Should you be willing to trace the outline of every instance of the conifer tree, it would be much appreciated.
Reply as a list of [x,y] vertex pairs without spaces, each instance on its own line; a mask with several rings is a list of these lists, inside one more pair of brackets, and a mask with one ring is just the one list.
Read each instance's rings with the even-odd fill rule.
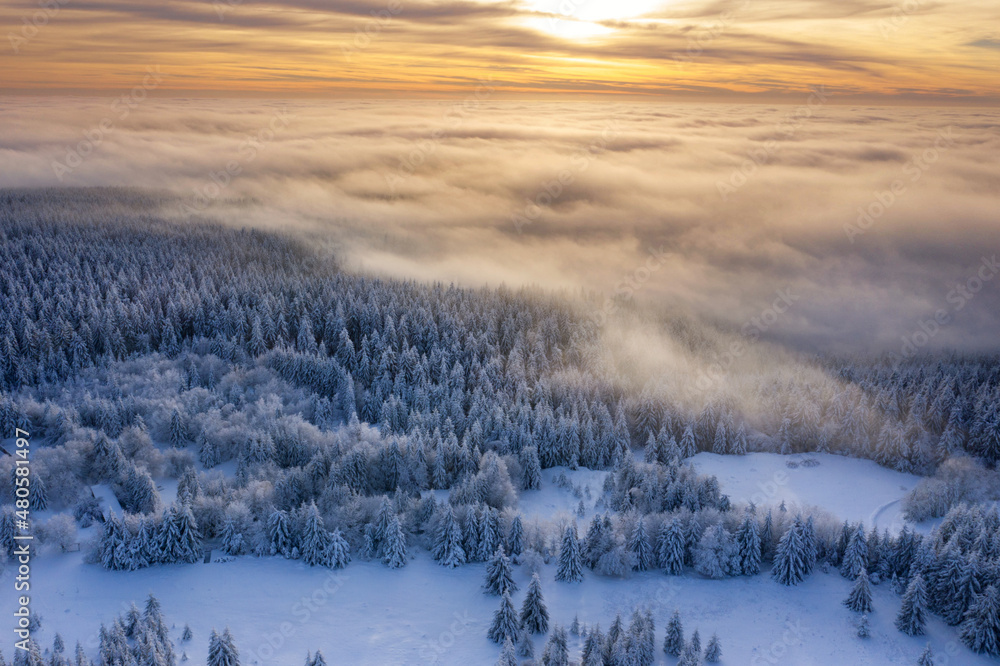
[[510,560],[499,546],[486,566],[486,577],[484,588],[488,594],[499,596],[512,593],[517,590],[517,586],[513,579]]
[[350,549],[349,544],[343,536],[339,528],[335,528],[330,537],[329,550],[326,565],[333,569],[338,569],[346,567],[351,560]]
[[926,613],[927,599],[924,581],[922,575],[918,574],[912,578],[902,599],[902,605],[895,621],[895,626],[903,633],[912,636],[923,635],[926,621]]
[[793,524],[780,540],[776,550],[772,572],[772,577],[782,585],[796,585],[804,579],[806,567],[804,550],[801,538],[797,529]]
[[213,628],[211,633],[209,645],[209,653],[207,662],[208,666],[240,666],[239,653],[234,642],[228,626],[220,636]]
[[866,571],[862,571],[855,583],[850,594],[843,603],[854,612],[869,613],[873,611],[872,602],[872,596],[868,576]]
[[509,637],[504,639],[504,644],[497,662],[496,661],[496,666],[519,666],[514,644]]
[[393,514],[388,527],[384,541],[384,554],[383,561],[391,568],[401,568],[407,563],[407,557],[406,540],[399,519]]
[[523,549],[523,543],[524,535],[522,521],[520,515],[516,515],[512,520],[510,530],[506,542],[507,553],[516,561],[522,553]]
[[737,533],[738,567],[739,574],[751,576],[756,575],[760,572],[761,556],[761,542],[756,521],[752,514],[748,512]]
[[661,566],[667,575],[679,575],[683,569],[685,557],[685,537],[683,527],[678,519],[674,518],[671,522],[662,529],[658,541],[658,558]]
[[639,516],[631,533],[628,544],[628,548],[634,559],[634,563],[633,568],[638,571],[645,571],[652,567],[653,561],[653,554],[646,533],[644,522]]
[[710,663],[717,663],[721,660],[722,652],[720,643],[717,634],[713,633],[708,644],[706,646],[704,658],[705,662]]
[[930,644],[928,644],[923,651],[918,659],[917,666],[935,666],[935,662],[933,658],[933,653]]
[[969,609],[959,631],[960,639],[974,652],[987,654],[993,656],[1000,655],[1000,596],[995,585],[989,585],[984,592],[976,597]]
[[565,629],[558,625],[555,625],[543,650],[542,663],[545,666],[569,666],[568,638]]
[[520,623],[525,632],[529,634],[548,632],[549,616],[542,594],[540,580],[537,573],[534,573],[528,588],[522,607],[520,615]]
[[668,655],[675,657],[679,657],[684,647],[684,636],[682,623],[679,610],[675,610],[672,615],[667,625],[663,647],[663,651]]
[[462,532],[454,514],[453,508],[447,504],[442,510],[442,515],[438,522],[432,552],[433,557],[443,566],[454,568],[466,562],[466,555],[462,545]]
[[559,581],[575,583],[583,580],[582,558],[578,539],[576,533],[575,524],[566,527],[563,537],[559,555],[559,561],[555,578]]
[[848,579],[855,579],[860,575],[861,571],[867,569],[868,559],[868,551],[866,537],[862,526],[860,525],[855,529],[851,538],[845,551],[841,569],[841,574]]
[[507,640],[512,640],[517,637],[518,627],[518,618],[512,602],[509,593],[503,593],[500,606],[494,614],[492,623],[488,633],[488,638],[495,643],[501,643]]

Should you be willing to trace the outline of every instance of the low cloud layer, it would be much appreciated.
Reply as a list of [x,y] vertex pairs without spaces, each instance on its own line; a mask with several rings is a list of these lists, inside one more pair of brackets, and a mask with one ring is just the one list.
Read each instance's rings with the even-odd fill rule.
[[635,299],[649,307],[682,312],[734,329],[748,328],[796,349],[832,352],[1000,348],[1000,275],[993,255],[1000,254],[1000,177],[994,157],[1000,152],[1000,119],[989,109],[854,108],[838,106],[821,90],[789,106],[498,102],[487,83],[460,102],[263,102],[155,101],[153,78],[145,95],[134,91],[124,99],[6,101],[0,108],[0,187],[128,185],[169,190],[180,198],[166,213],[181,219],[211,217],[237,223],[322,233],[333,240],[352,268],[427,280],[538,285]]

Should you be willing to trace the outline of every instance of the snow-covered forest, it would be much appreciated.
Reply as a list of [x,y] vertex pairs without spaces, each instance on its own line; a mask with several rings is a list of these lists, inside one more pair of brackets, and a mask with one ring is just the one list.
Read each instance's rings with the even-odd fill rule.
[[[29,649],[0,652],[17,665],[175,665],[191,658],[210,664],[475,663],[486,653],[499,664],[639,666],[714,663],[798,663],[829,648],[806,637],[796,660],[770,659],[739,626],[691,624],[683,592],[658,605],[622,603],[608,618],[581,601],[569,616],[550,613],[545,600],[571,586],[619,590],[661,579],[753,587],[762,605],[809,588],[812,608],[850,624],[840,639],[873,663],[980,664],[1000,655],[1000,480],[1000,356],[940,354],[911,357],[803,357],[760,346],[745,365],[702,383],[730,332],[623,301],[613,323],[591,317],[592,296],[403,281],[341,270],[335,249],[304,235],[247,229],[201,219],[179,222],[162,215],[165,199],[141,190],[15,190],[0,193],[0,412],[5,451],[0,457],[0,545],[6,552],[6,582],[16,573],[16,490],[27,475],[38,562],[75,561],[67,580],[103,569],[119,578],[162,569],[161,586],[187,569],[268,560],[283,566],[384,578],[431,560],[445,577],[487,599],[490,612],[455,640],[473,651],[392,652],[380,657],[344,653],[335,632],[294,652],[267,655],[218,607],[214,626],[193,626],[181,607],[166,620],[155,590],[140,588],[99,612],[99,638],[92,642],[53,616],[35,616]],[[920,479],[900,498],[903,520],[890,527],[839,514],[836,508],[734,496],[714,476],[698,473],[690,458],[704,451],[738,461],[752,452],[786,457],[791,466],[817,464],[816,453],[862,459]],[[633,341],[637,329],[670,340],[684,357],[661,374]],[[17,427],[32,434],[31,475],[20,474],[9,445]],[[568,498],[569,509],[537,510],[541,494]],[[55,595],[39,577],[37,596]]]

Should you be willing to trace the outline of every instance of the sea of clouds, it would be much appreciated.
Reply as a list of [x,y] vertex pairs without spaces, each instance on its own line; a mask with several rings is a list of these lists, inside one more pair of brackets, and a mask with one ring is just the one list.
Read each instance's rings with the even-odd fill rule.
[[9,98],[0,102],[0,187],[135,186],[170,191],[175,197],[163,214],[183,220],[205,218],[328,235],[350,267],[389,275],[472,284],[536,284],[561,290],[592,290],[682,312],[734,329],[750,328],[796,349],[831,352],[882,351],[901,353],[944,348],[975,350],[1000,348],[1000,280],[995,257],[1000,251],[1000,117],[994,109],[841,106],[820,88],[789,106],[599,102],[519,102],[496,100],[487,81],[463,98],[446,101],[342,101],[164,100],[156,97],[157,75],[153,70],[139,87],[114,98]]

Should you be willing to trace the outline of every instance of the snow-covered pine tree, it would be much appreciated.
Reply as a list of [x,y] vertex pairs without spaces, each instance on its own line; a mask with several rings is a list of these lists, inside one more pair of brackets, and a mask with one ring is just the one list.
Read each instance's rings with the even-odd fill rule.
[[484,587],[488,594],[499,596],[512,593],[517,590],[517,586],[513,579],[510,560],[499,546],[487,565]]
[[305,523],[302,534],[300,553],[304,562],[310,566],[323,565],[327,563],[330,544],[330,536],[323,526],[323,521],[314,501],[307,507]]
[[351,560],[350,547],[347,541],[343,536],[339,528],[335,528],[330,537],[328,553],[326,564],[329,568],[338,569],[346,567]]
[[733,575],[733,567],[738,558],[736,547],[731,535],[721,523],[709,527],[702,536],[694,553],[695,569],[704,576],[714,579],[721,579]]
[[718,636],[713,633],[705,649],[704,658],[705,662],[710,663],[717,663],[721,660],[722,652]]
[[442,510],[442,514],[438,521],[432,552],[433,557],[443,566],[454,568],[464,564],[466,560],[466,555],[462,545],[462,532],[451,506],[446,504]]
[[501,643],[507,640],[513,640],[517,638],[518,628],[518,618],[512,602],[509,593],[504,593],[499,607],[493,616],[493,620],[487,635],[490,640],[496,643]]
[[962,641],[974,652],[987,654],[993,656],[1000,655],[1000,596],[995,585],[989,585],[972,603],[960,628],[959,635]]
[[239,655],[228,626],[220,636],[213,628],[210,636],[209,647],[209,651],[207,663],[208,666],[240,666]]
[[193,563],[197,562],[203,554],[200,535],[197,524],[190,507],[186,504],[182,504],[172,515],[175,526],[177,538],[170,548],[174,561]]
[[927,595],[923,577],[918,573],[911,580],[903,597],[901,608],[895,620],[895,626],[902,632],[910,636],[916,636],[923,635],[926,622]]
[[384,553],[383,561],[391,568],[401,568],[406,564],[407,558],[406,539],[398,518],[394,513],[390,521],[389,526],[384,539]]
[[222,538],[222,548],[225,553],[232,556],[237,556],[243,554],[246,548],[242,533],[238,528],[236,522],[231,517],[226,519],[223,527]]
[[930,644],[928,644],[923,651],[918,659],[917,666],[935,666],[935,662],[933,657],[933,653]]
[[841,567],[841,574],[848,579],[856,579],[860,574],[862,570],[866,570],[868,562],[868,550],[866,536],[863,529],[863,526],[859,524],[854,530],[844,554],[843,561]]
[[772,578],[784,585],[796,585],[804,579],[806,569],[805,554],[800,534],[793,524],[780,539],[775,555],[772,570]]
[[647,535],[642,517],[639,516],[631,533],[627,547],[629,551],[634,557],[634,563],[633,568],[638,571],[645,571],[651,568],[653,564],[653,553]]
[[870,635],[870,624],[869,619],[867,614],[863,614],[860,619],[858,625],[856,633],[859,638],[868,638]]
[[523,630],[520,633],[520,638],[518,642],[516,650],[518,656],[530,659],[534,657],[534,647],[530,632]]
[[565,629],[558,625],[555,625],[544,647],[541,661],[544,666],[569,666],[568,638]]
[[530,634],[548,632],[549,616],[542,594],[540,580],[535,572],[529,585],[522,607],[520,615],[520,623],[525,632]]
[[555,580],[573,583],[583,581],[583,571],[581,551],[575,525],[568,525],[564,532],[559,554],[559,560]]
[[514,644],[508,636],[505,640],[499,657],[496,666],[519,666]]
[[290,523],[288,515],[285,511],[276,509],[271,514],[268,520],[267,530],[270,543],[271,554],[290,558],[294,547]]
[[867,571],[863,571],[858,577],[849,595],[843,602],[849,609],[855,612],[865,613],[869,613],[873,611],[872,600],[872,596]]
[[516,563],[523,550],[523,546],[524,534],[521,516],[517,514],[512,520],[510,529],[506,541],[506,550]]
[[668,655],[675,657],[679,657],[683,651],[684,645],[684,636],[682,623],[679,610],[675,609],[666,627],[666,633],[663,645],[663,651]]
[[756,575],[760,572],[761,556],[761,541],[755,517],[748,511],[737,533],[738,574],[751,576]]
[[537,490],[541,488],[541,467],[536,447],[532,446],[527,446],[522,449],[520,457],[520,461],[522,469],[521,486],[523,490]]
[[674,517],[661,531],[658,540],[658,558],[660,565],[668,575],[678,575],[683,571],[685,556],[685,536],[683,527],[678,519]]

